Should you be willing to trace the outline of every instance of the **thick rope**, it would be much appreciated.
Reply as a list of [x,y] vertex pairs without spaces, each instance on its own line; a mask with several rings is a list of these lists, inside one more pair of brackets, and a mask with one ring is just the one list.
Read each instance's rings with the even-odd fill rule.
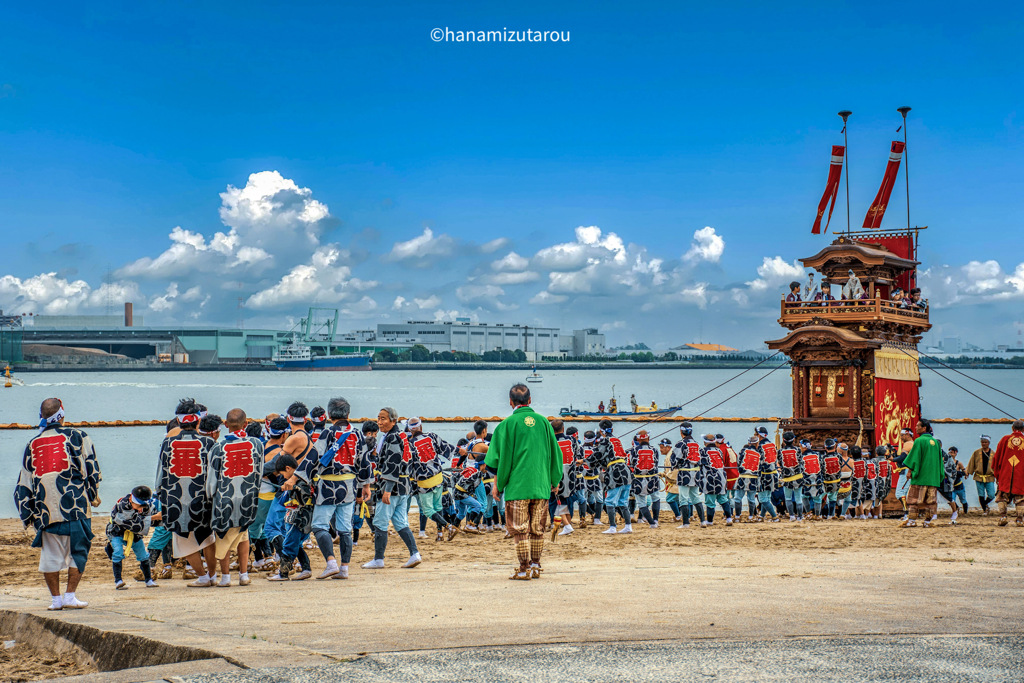
[[1021,398],[1008,393],[968,375],[945,363],[939,359],[919,351],[919,355],[923,356],[939,364],[948,369],[996,392],[1022,403],[1024,403],[1024,399]]
[[[758,367],[781,353],[781,351],[777,351],[773,354],[763,359],[754,365],[746,369],[734,376],[715,386],[694,398],[680,405],[679,410],[722,387],[752,370]],[[639,430],[648,425],[663,421],[667,418],[673,416],[669,414],[649,421],[631,430],[620,435],[620,437],[627,436]]]
[[[981,401],[1006,416],[1012,419],[1014,416],[976,394],[948,377],[947,377],[934,368],[926,365],[927,368],[936,374],[959,388],[965,392]],[[904,349],[899,349],[904,353],[912,358],[915,357]]]
[[[722,401],[699,414],[693,417],[691,421],[697,421],[703,416],[744,392],[769,376],[782,367],[789,367],[780,365],[774,368],[740,390]],[[655,439],[673,430],[670,429],[650,438]]]

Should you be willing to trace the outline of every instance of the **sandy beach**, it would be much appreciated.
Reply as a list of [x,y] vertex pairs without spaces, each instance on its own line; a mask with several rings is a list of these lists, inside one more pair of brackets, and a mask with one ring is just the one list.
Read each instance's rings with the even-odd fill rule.
[[[418,540],[425,562],[411,571],[398,568],[405,557],[405,546],[393,536],[385,570],[367,571],[357,567],[372,557],[372,544],[364,540],[355,549],[351,580],[271,583],[258,574],[250,587],[190,589],[177,577],[149,590],[132,580],[130,591],[116,593],[101,545],[103,519],[93,520],[98,537],[79,595],[90,602],[89,609],[57,616],[105,628],[143,633],[157,640],[206,648],[249,666],[285,666],[334,661],[362,653],[481,646],[674,639],[760,639],[799,636],[886,634],[987,634],[1019,631],[1019,587],[1024,576],[1024,529],[996,526],[996,518],[971,515],[952,528],[945,517],[932,529],[898,529],[894,520],[733,525],[679,530],[666,513],[658,530],[639,524],[630,536],[601,536],[599,527],[581,530],[546,546],[544,578],[530,582],[508,582],[514,548],[498,534],[459,537],[452,543]],[[16,520],[0,521],[0,607],[43,614],[48,597],[36,568],[38,558]],[[314,577],[325,563],[312,551]]]

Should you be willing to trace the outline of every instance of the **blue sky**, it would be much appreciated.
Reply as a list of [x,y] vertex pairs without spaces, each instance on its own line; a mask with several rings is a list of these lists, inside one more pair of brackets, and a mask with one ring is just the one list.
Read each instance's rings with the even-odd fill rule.
[[[240,295],[250,324],[284,324],[314,302],[342,307],[349,328],[388,320],[468,315],[486,320],[604,327],[612,344],[642,340],[661,347],[698,339],[748,346],[776,336],[775,302],[798,257],[812,254],[827,241],[808,232],[827,172],[829,145],[841,143],[838,109],[850,108],[851,217],[857,226],[877,190],[902,103],[911,106],[909,141],[913,223],[928,226],[921,254],[936,330],[984,345],[1016,339],[1024,294],[1024,258],[1017,254],[1024,215],[1024,114],[1019,39],[1024,33],[1024,13],[1018,4],[868,3],[379,3],[177,3],[173,6],[60,3],[4,9],[5,40],[0,49],[0,220],[8,255],[0,272],[0,308],[36,312],[102,312],[108,296],[133,299],[147,321],[235,322]],[[568,30],[569,43],[437,43],[429,35],[434,27],[453,30]],[[902,173],[883,225],[897,227],[906,220]],[[832,226],[846,224],[842,197]]]

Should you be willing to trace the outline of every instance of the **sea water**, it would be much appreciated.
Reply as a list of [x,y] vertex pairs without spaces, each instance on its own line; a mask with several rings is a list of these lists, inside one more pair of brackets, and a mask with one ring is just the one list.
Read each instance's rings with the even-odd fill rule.
[[[465,435],[471,423],[429,423],[429,417],[503,416],[509,413],[508,387],[525,379],[524,370],[408,370],[357,372],[213,372],[197,371],[42,373],[22,374],[26,385],[0,390],[0,422],[36,423],[40,401],[53,395],[62,399],[69,420],[170,420],[180,397],[193,397],[220,416],[236,406],[259,419],[271,412],[282,413],[293,400],[326,407],[331,396],[344,396],[352,405],[352,418],[375,418],[381,407],[392,406],[403,416],[417,415],[427,419],[427,429],[452,442]],[[738,377],[739,369],[678,369],[540,370],[544,381],[530,385],[535,410],[545,415],[556,415],[563,406],[595,411],[600,400],[607,405],[614,391],[620,410],[629,410],[631,393],[642,406],[655,401],[660,408],[686,404],[681,414],[726,417],[787,417],[792,415],[791,382],[788,366],[775,369],[762,366]],[[163,427],[123,427],[87,429],[94,441],[104,478],[100,491],[104,510],[137,484],[153,485]],[[922,405],[925,417],[1001,417],[1005,415],[923,368]],[[0,432],[0,518],[17,516],[12,493],[26,444],[34,433],[26,430],[4,430]],[[1009,431],[1007,425],[936,425],[935,433],[946,446],[957,445],[965,465],[983,432],[997,439]],[[736,447],[761,424],[774,436],[776,423],[706,423],[694,421],[694,435],[709,431],[723,433]],[[964,374],[1011,394],[1017,394],[1024,374],[1013,370],[966,370]],[[944,369],[943,373],[1013,416],[1024,415],[1023,404]],[[646,427],[654,437],[678,438],[678,424],[656,421]],[[632,432],[643,425],[618,422],[618,433]],[[968,499],[976,506],[977,496],[972,481],[967,482]],[[574,421],[581,431],[594,428],[594,422]],[[736,378],[698,400],[693,399],[731,378]],[[761,380],[734,398],[728,398],[757,380]]]

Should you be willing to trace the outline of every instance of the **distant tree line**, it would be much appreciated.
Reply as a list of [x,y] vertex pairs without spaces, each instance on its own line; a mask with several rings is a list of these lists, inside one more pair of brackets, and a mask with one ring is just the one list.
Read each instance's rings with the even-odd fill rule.
[[[421,344],[417,344],[403,351],[397,352],[390,349],[382,349],[374,354],[373,361],[386,363],[403,362],[441,363],[448,362],[525,363],[528,358],[523,350],[494,350],[485,352],[481,355],[459,351],[431,351]],[[640,363],[659,361],[676,361],[681,359],[675,352],[670,351],[657,357],[650,351],[637,351],[630,353],[623,352],[613,359],[603,355],[591,355],[580,357],[571,357],[565,360],[599,363],[614,360],[634,361]],[[546,358],[543,360],[563,360],[560,358]]]
[[[1004,357],[977,357],[961,356],[942,359],[943,362],[949,365],[969,367],[983,365],[997,365],[1015,367],[1024,367],[1024,356]],[[921,357],[920,362],[926,365],[939,365],[926,357]]]

